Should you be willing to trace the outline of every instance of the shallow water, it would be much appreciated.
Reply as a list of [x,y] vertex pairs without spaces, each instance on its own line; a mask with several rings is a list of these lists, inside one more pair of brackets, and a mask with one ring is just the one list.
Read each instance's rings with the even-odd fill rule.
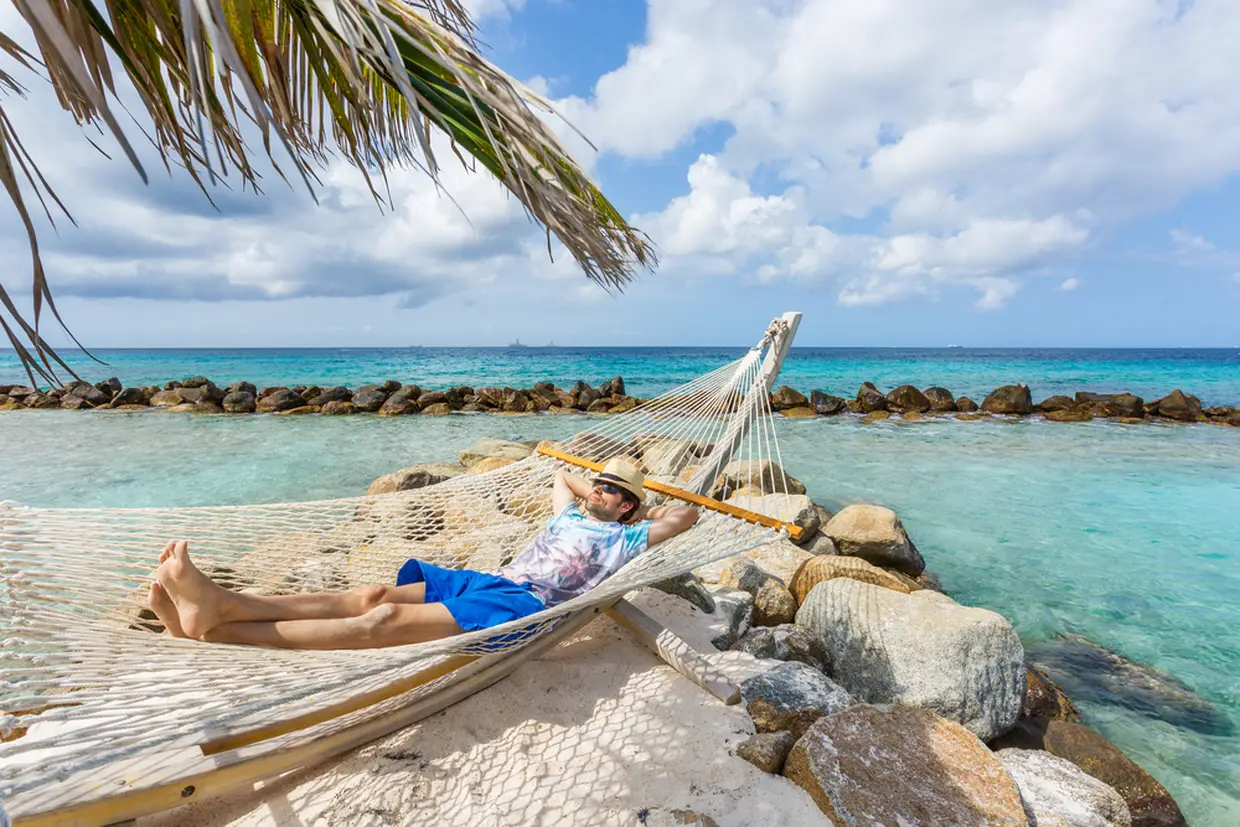
[[[1089,721],[1169,787],[1195,825],[1240,824],[1240,560],[1240,429],[1164,424],[1054,424],[1038,420],[961,422],[942,420],[866,424],[844,417],[778,422],[784,463],[816,499],[833,508],[849,502],[879,502],[895,508],[947,590],[962,602],[994,608],[1012,621],[1032,651],[1054,650],[1056,636],[1071,633],[1173,676],[1214,708],[1205,727],[1152,710],[1150,703],[1082,682],[1074,698]],[[47,506],[134,506],[217,504],[301,500],[361,493],[375,476],[418,462],[449,459],[480,436],[526,439],[566,436],[584,428],[584,417],[458,415],[432,418],[220,416],[109,412],[18,411],[0,414],[0,498]]]

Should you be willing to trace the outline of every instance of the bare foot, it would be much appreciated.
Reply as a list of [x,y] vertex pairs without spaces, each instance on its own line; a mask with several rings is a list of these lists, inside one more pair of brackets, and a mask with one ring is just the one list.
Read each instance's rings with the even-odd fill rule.
[[198,638],[224,621],[222,603],[228,599],[229,593],[201,572],[190,560],[187,541],[176,541],[169,552],[166,548],[157,575],[157,580],[173,603],[184,635],[193,638]]
[[174,637],[183,638],[187,636],[182,627],[176,607],[172,600],[161,584],[157,581],[151,584],[148,596],[148,606],[156,615],[167,631]]

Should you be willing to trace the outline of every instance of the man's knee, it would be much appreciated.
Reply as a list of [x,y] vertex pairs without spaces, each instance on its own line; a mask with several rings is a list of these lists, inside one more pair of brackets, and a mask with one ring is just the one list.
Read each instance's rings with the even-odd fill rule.
[[393,603],[380,602],[355,619],[359,627],[359,631],[364,638],[374,641],[385,641],[393,635],[400,624],[398,616],[398,607]]
[[357,603],[358,614],[364,614],[388,602],[389,587],[381,585],[371,585],[352,590]]

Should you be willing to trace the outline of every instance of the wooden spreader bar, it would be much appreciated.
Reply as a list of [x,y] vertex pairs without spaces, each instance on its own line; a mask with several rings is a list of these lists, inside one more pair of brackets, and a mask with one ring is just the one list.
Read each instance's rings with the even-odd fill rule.
[[[787,531],[792,538],[798,539],[802,532],[802,527],[772,517],[745,509],[683,489],[648,479],[643,485],[647,490],[669,496],[752,523]],[[536,450],[538,454],[589,470],[601,473],[604,464],[540,445]]]

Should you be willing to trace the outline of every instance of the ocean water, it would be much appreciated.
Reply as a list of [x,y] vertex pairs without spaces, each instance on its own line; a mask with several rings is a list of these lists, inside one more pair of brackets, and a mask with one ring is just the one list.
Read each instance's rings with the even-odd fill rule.
[[[94,363],[79,353],[63,354],[75,371],[92,382],[116,375],[126,386],[156,384],[203,374],[222,387],[237,381],[250,381],[259,386],[309,384],[354,386],[391,379],[437,389],[458,385],[527,387],[543,379],[567,385],[579,379],[594,385],[621,374],[631,395],[651,396],[676,386],[743,355],[743,348],[414,348],[101,350],[94,354],[108,364]],[[804,392],[815,388],[852,398],[862,382],[871,381],[885,391],[902,384],[939,385],[979,401],[997,386],[1025,381],[1037,398],[1080,390],[1135,393],[1150,401],[1178,387],[1201,398],[1205,405],[1240,404],[1240,349],[1010,349],[792,348],[785,362],[782,381]],[[0,383],[26,382],[25,374],[11,351],[0,350]]]
[[[962,602],[992,608],[1012,620],[1029,650],[1054,665],[1065,634],[1076,635],[1156,670],[1166,695],[1136,696],[1082,680],[1068,688],[1089,721],[1169,787],[1194,825],[1240,824],[1240,430],[1200,425],[941,420],[869,423],[838,417],[776,421],[785,464],[815,499],[834,509],[850,502],[879,502],[895,508],[948,592]],[[0,498],[43,506],[134,506],[220,504],[312,499],[361,493],[375,476],[418,462],[446,460],[481,436],[522,439],[563,437],[584,428],[584,417],[458,415],[432,418],[216,416],[113,412],[17,411],[0,414]],[[784,381],[843,392],[868,378],[887,388],[904,380],[978,394],[997,384],[1023,379],[1041,393],[1127,389],[1151,398],[1177,385],[1215,402],[1240,402],[1240,364],[1224,350],[1177,361],[1175,350],[1137,359],[1131,352],[1011,353],[988,359],[971,352],[831,351],[819,359],[794,350]],[[635,393],[651,394],[717,365],[739,351],[680,351],[561,363],[559,353],[530,366],[523,352],[506,357],[528,370],[504,373],[482,353],[466,352],[439,366],[441,381],[417,371],[408,377],[425,384],[527,384],[538,379],[597,381],[622,373]],[[295,352],[262,352],[251,361],[241,352],[177,359],[164,350],[115,361],[111,372],[130,384],[201,373],[222,381],[355,383],[403,376],[398,370],[348,350],[304,360],[298,373]]]

